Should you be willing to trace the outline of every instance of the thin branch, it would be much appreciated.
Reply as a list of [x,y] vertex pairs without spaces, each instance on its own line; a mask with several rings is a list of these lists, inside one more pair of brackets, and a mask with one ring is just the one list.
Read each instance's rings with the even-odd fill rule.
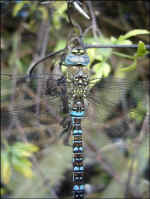
[[95,144],[91,142],[92,141],[87,138],[87,146],[93,153],[94,151],[94,153],[96,157],[95,156],[96,161],[98,161],[106,172],[108,172],[108,174],[110,174],[113,178],[114,176],[114,178],[118,183],[123,184],[124,184],[123,180],[121,179],[120,178],[120,177],[109,162],[108,159],[104,158],[102,155],[101,151],[99,151],[99,150],[95,145]]
[[[49,54],[44,57],[41,58],[35,62],[30,65],[28,69],[27,73],[29,76],[30,78],[30,76],[37,65],[51,57],[53,57],[57,55],[58,54],[59,54],[67,49],[67,47],[64,48],[60,50]],[[95,45],[85,44],[84,47],[84,49],[95,48],[138,48],[138,45],[137,44],[129,45],[118,45],[120,44],[116,45]],[[150,49],[150,45],[146,45],[144,46],[148,49]]]
[[74,8],[87,19],[91,19],[90,18],[85,12],[79,5],[76,1],[73,1]]
[[[95,45],[85,44],[84,47],[85,49],[92,48],[138,48],[138,45],[137,44],[127,45],[119,45],[121,44],[116,45],[110,44],[112,45]],[[150,49],[150,45],[146,45],[144,46],[148,49]]]
[[97,32],[100,36],[101,34],[101,33],[98,27],[97,26],[96,19],[93,9],[91,1],[87,1],[87,4],[89,8],[92,19],[92,29],[94,37],[95,38],[97,38]]
[[[33,60],[33,62],[37,60],[41,57],[45,56],[46,50],[47,50],[48,42],[50,34],[49,35],[50,31],[50,23],[48,19],[46,20],[42,20],[41,22],[37,36],[36,49]],[[38,122],[37,125],[39,125],[40,117],[40,102],[39,100],[41,95],[42,89],[42,83],[39,78],[37,81],[37,87],[36,91],[37,89],[36,106],[36,115],[38,116],[37,118]],[[41,74],[43,71],[44,64],[43,66],[42,62],[39,68],[38,66],[38,74]]]
[[51,57],[55,56],[60,53],[64,51],[66,48],[65,48],[63,49],[62,49],[53,53],[51,53],[47,55],[32,63],[29,67],[27,71],[27,73],[30,77],[30,74],[32,74],[32,72],[37,65]]

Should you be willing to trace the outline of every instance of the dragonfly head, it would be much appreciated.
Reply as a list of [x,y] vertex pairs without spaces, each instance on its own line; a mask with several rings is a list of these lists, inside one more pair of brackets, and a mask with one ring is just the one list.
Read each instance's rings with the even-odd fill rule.
[[80,47],[72,49],[72,54],[77,55],[81,55],[85,54],[85,50],[82,48],[78,48]]

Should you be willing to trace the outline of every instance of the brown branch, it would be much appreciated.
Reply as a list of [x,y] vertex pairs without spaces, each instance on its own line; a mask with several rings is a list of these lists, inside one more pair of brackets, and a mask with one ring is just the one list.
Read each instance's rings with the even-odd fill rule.
[[86,2],[89,8],[92,19],[92,29],[94,37],[97,38],[97,34],[98,32],[100,36],[101,34],[101,33],[98,27],[96,22],[96,18],[94,13],[91,1],[88,1]]

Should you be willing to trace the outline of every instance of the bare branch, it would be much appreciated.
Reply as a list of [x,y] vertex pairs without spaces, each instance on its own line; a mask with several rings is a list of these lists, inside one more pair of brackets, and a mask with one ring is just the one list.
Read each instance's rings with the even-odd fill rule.
[[37,65],[51,57],[55,56],[60,53],[64,51],[66,48],[65,48],[63,49],[62,49],[53,53],[51,53],[45,56],[34,62],[30,65],[28,69],[27,73],[30,77],[30,74],[32,74],[32,72]]
[[[85,50],[86,49],[91,48],[136,48],[139,46],[137,44],[129,45],[118,45],[120,44],[116,45],[112,45],[114,44],[108,45],[93,45],[88,44],[84,45]],[[150,49],[150,45],[146,45],[144,46],[148,49]]]

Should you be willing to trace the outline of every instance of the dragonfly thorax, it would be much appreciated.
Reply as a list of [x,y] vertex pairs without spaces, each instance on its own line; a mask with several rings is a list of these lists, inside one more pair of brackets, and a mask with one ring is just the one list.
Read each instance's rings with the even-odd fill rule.
[[88,84],[89,80],[88,79],[88,75],[83,72],[84,71],[79,71],[79,72],[75,74],[72,78],[72,85],[73,83],[72,87],[73,85],[72,90],[72,94],[73,98],[77,97],[84,98],[86,97],[88,88]]
[[81,87],[86,87],[88,84],[88,78],[87,74],[84,74],[83,71],[79,71],[75,76],[74,74],[73,81],[73,82],[76,86]]

